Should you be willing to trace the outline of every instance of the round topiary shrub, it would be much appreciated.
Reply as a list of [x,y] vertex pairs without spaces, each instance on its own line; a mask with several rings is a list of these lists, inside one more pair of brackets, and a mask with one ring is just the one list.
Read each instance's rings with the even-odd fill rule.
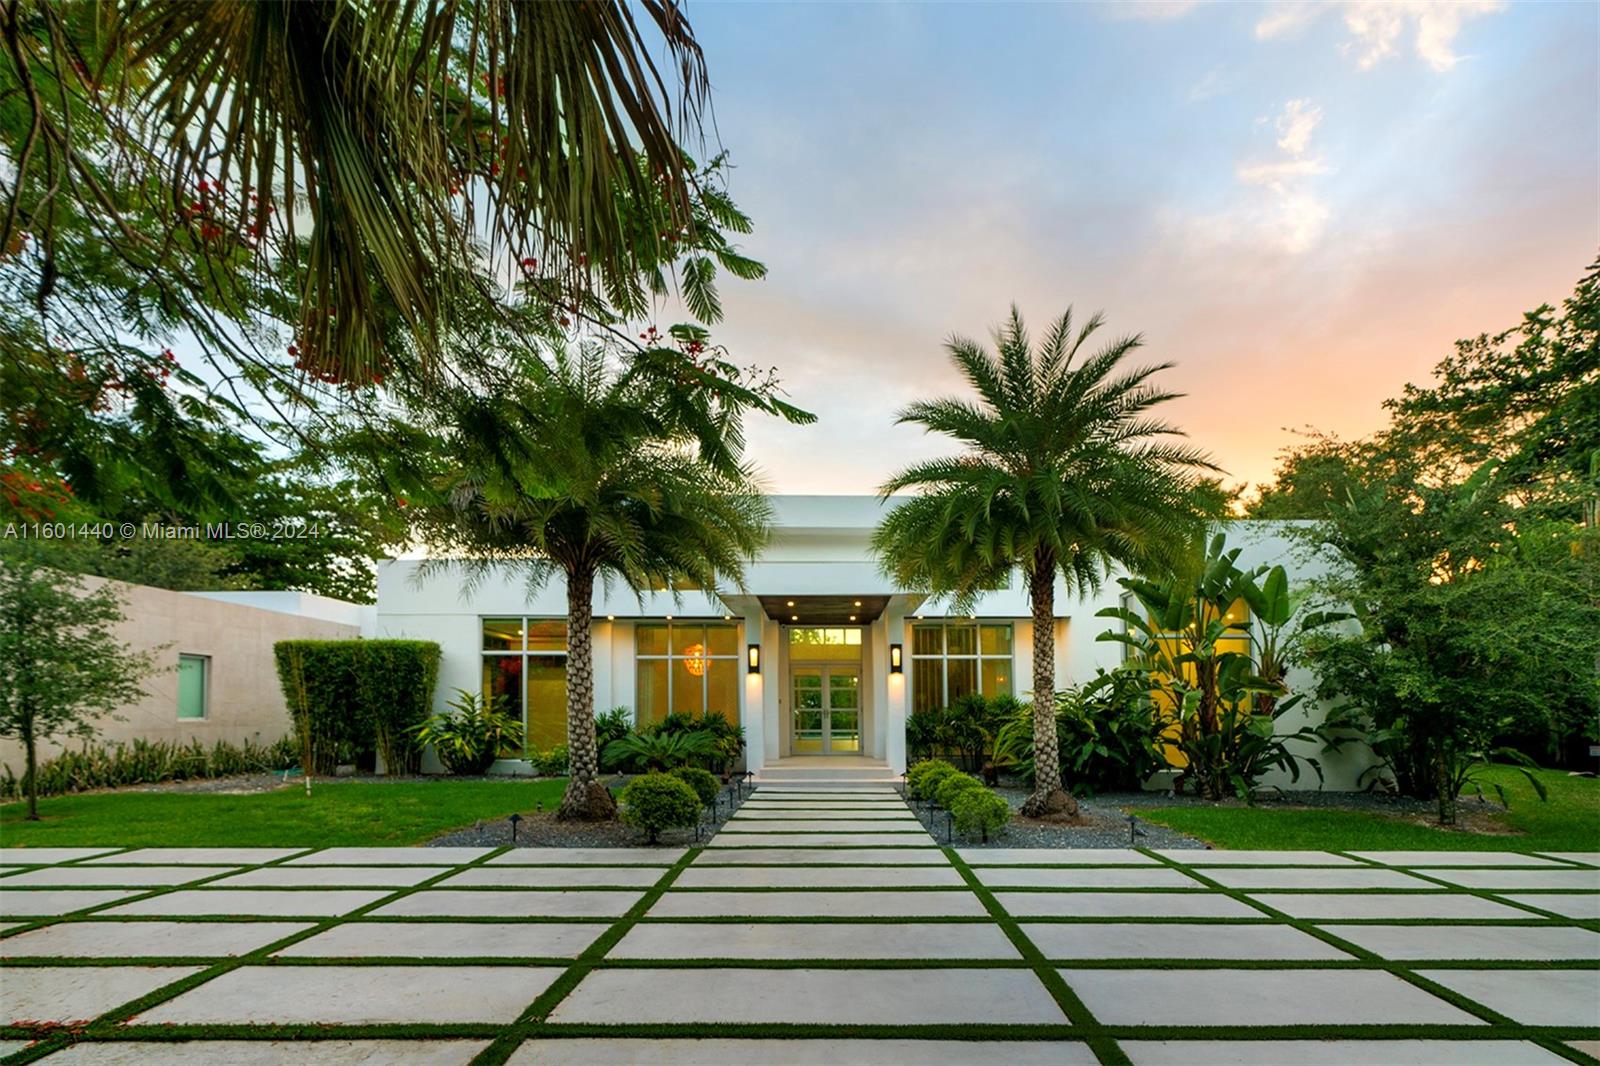
[[665,773],[654,772],[635,778],[621,792],[621,816],[624,821],[646,833],[650,844],[656,843],[660,832],[665,829],[693,827],[699,821],[702,806],[694,789],[682,779]]
[[931,800],[935,797],[937,788],[943,781],[959,772],[952,764],[940,760],[925,764],[928,768],[920,775],[913,790],[914,799]]
[[938,805],[949,810],[955,798],[965,791],[983,788],[982,782],[972,775],[959,772],[945,776],[935,788],[934,795]]
[[980,833],[984,842],[988,841],[989,834],[1003,828],[1009,821],[1012,815],[1011,808],[1001,796],[985,788],[965,789],[954,796],[949,806],[954,826],[960,833]]
[[683,766],[671,770],[670,774],[689,784],[699,798],[702,806],[711,806],[715,801],[720,790],[720,784],[714,775],[705,769],[689,766]]

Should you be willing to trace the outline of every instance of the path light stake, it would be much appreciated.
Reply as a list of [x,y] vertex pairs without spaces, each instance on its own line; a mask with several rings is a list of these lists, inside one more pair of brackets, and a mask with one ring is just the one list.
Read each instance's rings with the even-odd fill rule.
[[946,812],[947,844],[953,844],[953,815],[951,811],[947,809]]
[[1130,831],[1129,848],[1136,846],[1136,839],[1147,835],[1147,833],[1138,827],[1136,816],[1129,814],[1127,819]]
[[517,813],[512,813],[508,818],[511,828],[511,834],[512,844],[515,845],[517,841],[519,823],[523,820],[521,815]]

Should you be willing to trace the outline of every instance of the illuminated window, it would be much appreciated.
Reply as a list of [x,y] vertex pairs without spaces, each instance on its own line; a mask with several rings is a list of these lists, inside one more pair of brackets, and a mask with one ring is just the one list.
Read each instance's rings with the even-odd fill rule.
[[[542,752],[567,742],[566,687],[567,625],[564,619],[511,617],[482,619],[482,686],[484,698],[504,697],[504,709],[522,718],[526,736],[526,750]],[[505,750],[501,754],[507,757],[520,757],[525,751]]]
[[640,727],[660,722],[669,712],[694,715],[719,714],[732,724],[739,724],[740,655],[738,623],[674,621],[657,623],[638,623],[635,632],[636,662],[636,721]]
[[975,692],[987,697],[1013,694],[1013,627],[1009,624],[980,624],[976,622],[932,622],[913,624],[911,647],[912,711],[924,711],[949,706],[964,696]]

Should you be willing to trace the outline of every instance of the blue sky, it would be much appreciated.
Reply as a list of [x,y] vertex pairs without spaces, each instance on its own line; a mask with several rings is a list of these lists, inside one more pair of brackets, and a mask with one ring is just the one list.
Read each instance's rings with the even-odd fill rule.
[[958,388],[940,344],[952,332],[983,337],[1014,300],[1039,328],[1068,305],[1106,312],[1111,332],[1143,332],[1149,359],[1179,363],[1167,382],[1188,394],[1168,412],[1238,480],[1263,481],[1294,426],[1363,434],[1381,422],[1380,401],[1425,375],[1457,337],[1509,327],[1526,308],[1565,296],[1600,246],[1600,4],[1427,4],[1402,0],[1320,4],[754,4],[690,1],[688,10],[710,64],[717,130],[736,167],[730,189],[758,226],[744,246],[772,270],[764,283],[724,283],[727,320],[718,332],[740,361],[777,367],[795,399],[821,416],[815,427],[751,426],[752,454],[779,492],[869,492],[892,466],[949,448],[891,420],[905,401]]

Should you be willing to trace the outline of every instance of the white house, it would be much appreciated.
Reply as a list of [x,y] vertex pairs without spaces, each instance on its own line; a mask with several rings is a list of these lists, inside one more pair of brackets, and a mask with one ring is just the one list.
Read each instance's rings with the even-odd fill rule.
[[[906,766],[905,721],[912,709],[940,706],[967,692],[1031,694],[1033,627],[1024,584],[1016,574],[1008,587],[985,595],[971,615],[955,615],[886,579],[869,550],[869,539],[887,505],[870,496],[777,496],[772,543],[748,570],[745,588],[717,594],[652,592],[641,599],[623,587],[597,589],[595,606],[596,709],[625,706],[644,724],[673,712],[718,711],[745,728],[748,768],[771,775],[793,758],[838,757],[837,765],[870,766],[897,775]],[[565,592],[558,580],[532,591],[516,573],[464,586],[457,572],[439,568],[422,577],[416,558],[383,562],[378,571],[377,636],[436,640],[443,650],[437,704],[441,710],[455,689],[486,688],[522,707],[531,746],[542,750],[565,742]],[[1058,583],[1054,640],[1057,682],[1082,681],[1121,660],[1122,646],[1095,639],[1113,623],[1094,616],[1121,593],[1113,580],[1097,596],[1070,599]],[[1282,528],[1267,523],[1236,522],[1229,529],[1229,545],[1242,548],[1241,566],[1282,562],[1296,573]],[[1364,764],[1321,756],[1329,788],[1352,788]],[[1298,729],[1305,716],[1293,711],[1284,731]]]

